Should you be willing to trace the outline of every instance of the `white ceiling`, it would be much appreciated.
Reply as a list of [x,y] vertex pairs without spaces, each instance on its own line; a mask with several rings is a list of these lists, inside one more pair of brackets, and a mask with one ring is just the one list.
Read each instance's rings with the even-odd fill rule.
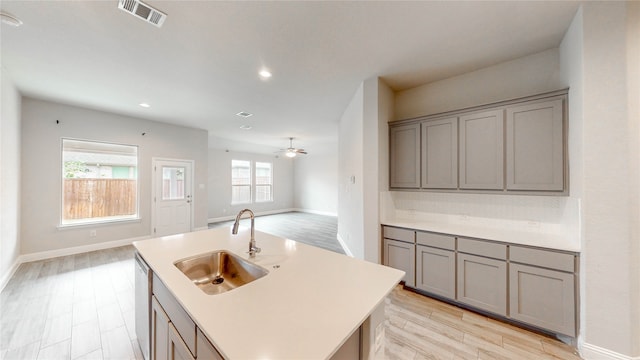
[[[403,90],[558,46],[580,3],[571,1],[451,2],[386,2],[274,2],[146,1],[168,15],[163,27],[158,28],[117,9],[117,1],[17,1],[3,0],[0,4],[2,10],[20,18],[25,23],[19,28],[1,25],[1,64],[24,95],[165,122],[205,129],[210,133],[210,146],[242,151],[269,152],[288,145],[288,137],[295,136],[294,145],[312,151],[336,145],[339,119],[359,85],[364,79],[379,76],[395,90]],[[270,69],[274,76],[268,81],[261,80],[257,72],[263,67]],[[234,115],[242,110],[253,114],[245,120]],[[137,105],[142,101],[152,105],[148,110]],[[240,130],[239,125],[252,125],[252,130]]]

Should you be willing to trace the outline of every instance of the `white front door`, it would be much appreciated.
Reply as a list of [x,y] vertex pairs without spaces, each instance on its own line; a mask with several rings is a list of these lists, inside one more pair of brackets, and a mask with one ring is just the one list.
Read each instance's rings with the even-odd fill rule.
[[154,173],[153,180],[153,219],[152,223],[154,236],[163,236],[189,232],[192,230],[192,206],[193,200],[192,196],[193,162],[182,160],[164,160],[154,159],[153,164]]

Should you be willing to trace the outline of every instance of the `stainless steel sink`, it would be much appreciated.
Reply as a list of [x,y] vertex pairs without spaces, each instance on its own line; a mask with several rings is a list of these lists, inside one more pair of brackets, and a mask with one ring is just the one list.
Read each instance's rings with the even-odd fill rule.
[[227,251],[222,250],[199,255],[176,262],[174,265],[192,281],[197,286],[204,292],[211,295],[223,293],[229,291],[258,279],[268,274],[267,270],[240,257]]

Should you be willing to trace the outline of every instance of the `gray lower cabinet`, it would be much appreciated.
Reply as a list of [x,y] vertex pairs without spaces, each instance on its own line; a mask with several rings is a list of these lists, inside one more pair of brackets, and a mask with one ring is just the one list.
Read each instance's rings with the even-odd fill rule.
[[459,253],[457,259],[458,263],[457,284],[457,300],[462,303],[472,306],[478,309],[488,311],[503,316],[507,316],[507,265],[506,261],[467,254]]
[[390,156],[389,160],[390,172],[390,188],[414,188],[416,189],[420,187],[420,123],[389,127],[389,142]]
[[416,288],[450,299],[455,299],[456,281],[456,259],[455,252],[422,245],[416,245]]
[[517,245],[419,230],[414,230],[383,225],[384,243],[383,264],[405,271],[405,285],[454,303],[467,305],[481,311],[498,315],[504,319],[510,319],[548,331],[573,337],[576,336],[577,315],[576,311],[578,254],[571,252]]
[[197,351],[198,359],[215,360],[222,360],[223,358],[209,341],[198,328],[196,337],[197,345]]
[[564,131],[563,98],[557,98],[552,100],[540,101],[540,100],[506,108],[506,190],[526,190],[563,191],[565,174],[564,156],[565,150],[564,143]]
[[402,280],[404,281],[407,286],[415,287],[415,251],[416,247],[415,244],[384,238],[384,257],[383,264],[391,267],[404,271],[405,275]]
[[169,360],[195,360],[191,353],[189,349],[178,333],[175,327],[170,322],[169,327],[168,352]]
[[503,131],[504,125],[504,113],[502,109],[477,112],[461,116],[459,125],[460,147],[460,172],[459,187],[463,189],[486,190],[502,190],[504,183],[503,177],[504,151]]
[[510,317],[514,319],[562,334],[575,337],[576,333],[575,292],[576,294],[575,256],[571,254],[512,246],[511,251],[511,262],[509,266],[510,300]]
[[421,187],[427,189],[456,189],[458,185],[458,117],[447,118],[427,121],[422,123],[421,164],[422,177]]
[[150,354],[151,360],[168,360],[168,355],[169,323],[169,318],[162,307],[158,302],[156,297],[152,295],[151,314],[151,334],[150,339],[151,350]]
[[193,321],[157,276],[153,275],[153,292],[151,310],[151,360],[166,360],[185,359],[214,360],[223,359],[211,344],[196,326]]

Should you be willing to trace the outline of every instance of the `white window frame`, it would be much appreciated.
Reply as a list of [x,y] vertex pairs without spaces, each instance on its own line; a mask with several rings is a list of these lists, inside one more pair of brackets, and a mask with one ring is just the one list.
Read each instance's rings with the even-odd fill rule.
[[[256,197],[255,195],[255,203],[266,203],[274,201],[273,186],[274,174],[274,167],[272,162],[257,161],[254,162],[254,166],[255,172],[254,170],[255,178],[254,185]],[[258,169],[258,164],[268,164],[270,171],[270,184],[258,184],[257,180],[258,174],[257,167]],[[265,200],[257,201],[257,195],[258,194],[257,187],[259,186],[269,186],[269,199]]]
[[[250,204],[253,202],[253,172],[252,170],[253,166],[253,162],[249,160],[244,160],[232,159],[231,164],[231,205]],[[233,182],[234,177],[233,174],[233,162],[245,162],[249,163],[249,185],[234,185]],[[239,201],[235,200],[233,195],[235,191],[233,191],[235,187],[249,187],[249,201]]]
[[[61,173],[60,192],[60,208],[58,228],[66,228],[108,223],[120,223],[140,220],[140,188],[139,146],[135,145],[111,142],[62,137],[60,141],[60,160],[59,164]],[[65,170],[64,147],[65,141],[74,142],[84,142],[98,145],[102,144],[118,146],[125,146],[135,148],[136,159],[134,173],[135,171],[136,190],[135,209],[135,213],[131,215],[121,215],[102,217],[98,217],[64,220],[65,206],[65,183],[64,179],[66,178]]]

